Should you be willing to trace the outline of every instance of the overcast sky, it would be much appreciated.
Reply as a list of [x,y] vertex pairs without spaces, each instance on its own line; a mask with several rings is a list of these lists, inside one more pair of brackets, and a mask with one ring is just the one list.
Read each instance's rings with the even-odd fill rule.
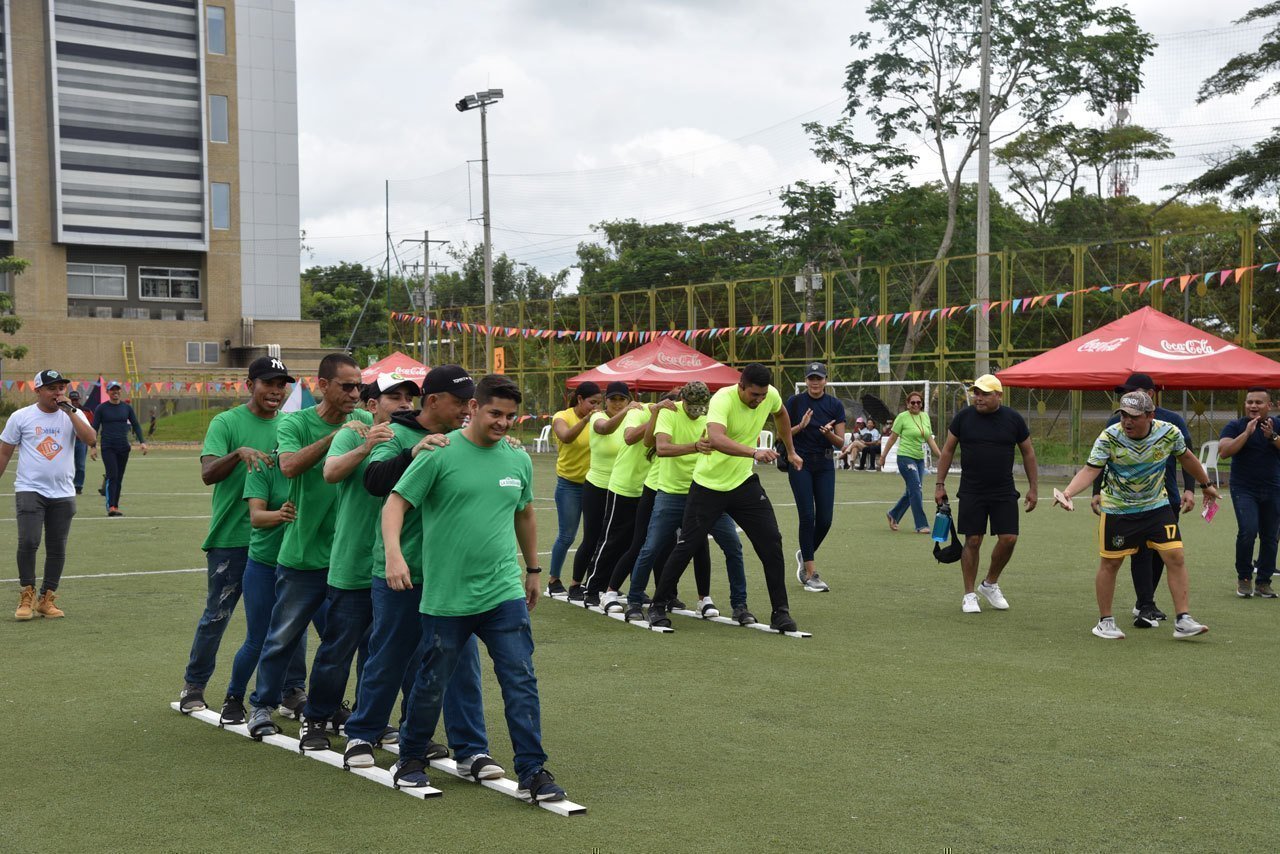
[[[480,242],[480,171],[479,112],[458,113],[453,105],[463,95],[491,87],[505,89],[505,99],[489,111],[491,198],[495,250],[549,272],[574,264],[576,246],[601,219],[698,222],[735,219],[744,227],[780,209],[776,191],[792,181],[829,176],[811,155],[800,124],[806,120],[835,121],[842,111],[844,67],[853,56],[848,36],[866,27],[863,3],[826,0],[629,0],[625,3],[558,0],[427,2],[420,0],[306,0],[297,4],[302,222],[313,254],[302,266],[352,261],[378,266],[384,255],[384,181],[390,180],[390,227],[395,243],[430,230],[433,239]],[[1248,96],[1195,106],[1195,89],[1230,56],[1254,48],[1265,29],[1230,25],[1261,0],[1132,0],[1127,4],[1161,46],[1145,71],[1146,87],[1133,104],[1133,121],[1161,129],[1174,140],[1177,159],[1144,167],[1136,190],[1146,199],[1161,197],[1160,186],[1192,178],[1203,169],[1202,156],[1234,142],[1248,144],[1280,121],[1280,100],[1254,108]],[[420,245],[399,246],[401,261],[421,260]],[[447,262],[441,247],[433,247],[432,261]]]

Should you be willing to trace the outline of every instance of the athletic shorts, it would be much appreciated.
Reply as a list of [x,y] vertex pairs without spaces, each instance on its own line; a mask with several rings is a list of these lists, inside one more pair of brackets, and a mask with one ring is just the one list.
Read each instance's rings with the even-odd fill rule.
[[1182,548],[1178,516],[1168,504],[1158,509],[1130,514],[1102,514],[1099,524],[1099,552],[1102,557],[1117,558],[1135,554],[1144,546],[1159,551],[1168,551]]
[[1018,497],[994,499],[978,496],[958,496],[958,507],[956,521],[956,531],[961,535],[984,535],[988,530],[993,535],[1017,535],[1019,531]]

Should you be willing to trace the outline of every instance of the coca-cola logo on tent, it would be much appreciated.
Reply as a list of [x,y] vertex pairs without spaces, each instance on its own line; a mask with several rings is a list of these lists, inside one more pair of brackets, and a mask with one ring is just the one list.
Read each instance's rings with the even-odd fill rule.
[[1159,343],[1159,350],[1139,345],[1138,351],[1144,355],[1159,359],[1173,361],[1183,361],[1208,357],[1228,352],[1238,348],[1234,345],[1227,344],[1221,347],[1216,347],[1206,338],[1193,339],[1178,341],[1170,341],[1162,338]]
[[644,362],[630,355],[626,355],[619,358],[615,365],[616,369],[623,371],[637,369],[644,367]]
[[704,361],[698,354],[688,353],[689,354],[672,355],[664,353],[659,353],[656,361],[660,364],[671,368],[687,370],[692,369],[698,369],[704,367]]
[[1077,352],[1088,353],[1099,353],[1112,352],[1120,348],[1130,338],[1124,337],[1121,337],[1109,340],[1094,338],[1081,344],[1077,348]]

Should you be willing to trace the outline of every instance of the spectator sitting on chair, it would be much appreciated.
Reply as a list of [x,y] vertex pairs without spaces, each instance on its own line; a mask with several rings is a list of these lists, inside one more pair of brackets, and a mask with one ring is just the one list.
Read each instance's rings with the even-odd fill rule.
[[868,418],[864,424],[857,424],[858,438],[863,446],[856,468],[860,470],[875,470],[878,466],[878,459],[881,449],[881,435],[874,419]]

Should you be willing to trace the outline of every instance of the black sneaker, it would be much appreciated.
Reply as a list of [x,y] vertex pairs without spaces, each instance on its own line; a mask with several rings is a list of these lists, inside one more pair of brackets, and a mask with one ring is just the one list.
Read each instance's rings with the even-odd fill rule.
[[641,622],[645,621],[644,609],[642,605],[629,603],[626,608],[624,615],[624,620],[628,622],[634,621]]
[[394,745],[399,743],[399,731],[398,727],[386,726],[378,742],[381,745]]
[[1169,618],[1166,613],[1155,607],[1151,609],[1152,614],[1160,621],[1165,621]]
[[553,775],[543,767],[537,772],[521,780],[518,786],[518,795],[532,803],[560,801],[566,798],[566,791],[556,783]]
[[276,711],[282,716],[290,719],[301,720],[303,709],[307,701],[307,695],[305,689],[300,686],[286,690]]
[[427,760],[430,761],[445,759],[449,757],[449,748],[445,745],[429,740],[425,754]]
[[190,714],[207,708],[202,688],[186,682],[179,696],[179,710],[184,714]]
[[330,743],[326,733],[328,722],[324,719],[312,719],[308,718],[304,722],[299,738],[299,747],[301,751],[317,751],[330,749]]
[[668,604],[668,610],[687,610],[686,604],[682,600],[677,597],[672,597]]
[[797,625],[795,621],[791,616],[787,608],[775,608],[772,612],[770,626],[773,630],[780,632],[793,632],[797,630]]
[[343,701],[338,710],[333,714],[329,720],[329,728],[336,734],[345,734],[344,728],[345,724],[352,714],[352,710],[348,702]]
[[600,593],[593,591],[588,591],[583,598],[584,604],[588,607],[600,607]]
[[220,714],[220,725],[236,725],[244,723],[247,715],[245,706],[242,697],[226,695]]
[[585,595],[585,590],[583,586],[579,584],[570,587],[568,591],[568,600],[572,602],[583,602]]
[[562,595],[566,593],[566,589],[563,584],[560,578],[555,577],[550,580],[548,587],[548,595]]
[[671,625],[671,621],[667,615],[667,608],[660,603],[654,602],[649,609],[647,622],[652,626],[663,628],[669,628]]
[[752,625],[758,622],[755,616],[749,611],[745,605],[733,607],[732,618],[742,626],[747,626]]
[[1133,624],[1134,628],[1158,628],[1160,623],[1159,619],[1155,614],[1153,609],[1141,609],[1134,619]]
[[652,604],[652,599],[647,593],[642,595],[641,600],[643,605],[648,606]]

